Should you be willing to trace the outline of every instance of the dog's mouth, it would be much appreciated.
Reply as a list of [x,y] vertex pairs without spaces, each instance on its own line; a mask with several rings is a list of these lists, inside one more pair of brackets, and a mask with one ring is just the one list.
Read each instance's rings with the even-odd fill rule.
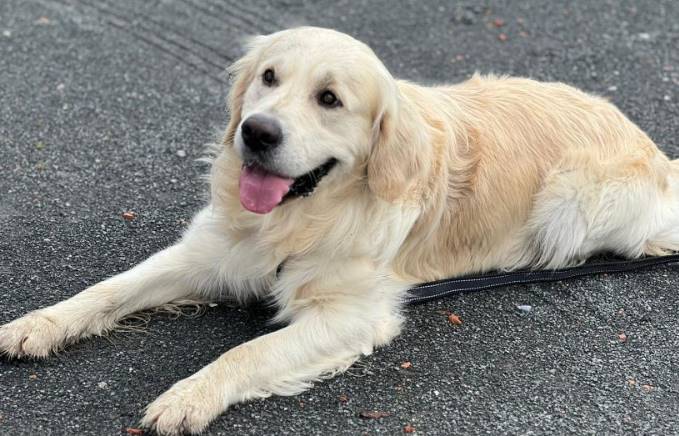
[[256,162],[247,162],[242,167],[239,184],[240,201],[243,207],[249,211],[260,214],[265,214],[270,212],[278,205],[289,199],[301,196],[307,196],[312,193],[320,180],[329,173],[337,163],[336,158],[332,158],[308,173],[295,178],[286,177],[272,172]]

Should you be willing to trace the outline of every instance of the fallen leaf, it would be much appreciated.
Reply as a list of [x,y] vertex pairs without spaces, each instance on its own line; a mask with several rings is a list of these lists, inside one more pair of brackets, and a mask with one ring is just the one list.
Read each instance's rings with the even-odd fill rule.
[[340,403],[345,404],[349,401],[349,399],[347,395],[343,394],[342,393],[339,397],[339,399]]
[[503,42],[504,42],[508,40],[508,36],[504,33],[500,33],[498,36],[498,39]]
[[525,38],[529,36],[529,34],[525,31],[520,31],[519,34],[521,37]]
[[459,316],[455,314],[450,314],[448,317],[449,322],[455,325],[462,325],[463,323],[463,322]]
[[618,340],[623,343],[625,343],[627,341],[627,337],[625,333],[624,332],[620,332],[622,333],[618,334]]
[[653,386],[648,384],[644,384],[643,386],[642,384],[642,389],[646,392],[651,392],[654,388]]
[[359,413],[359,417],[366,419],[379,419],[381,418],[390,416],[391,414],[387,412],[377,411],[362,411]]
[[634,379],[628,379],[627,382],[630,386],[632,386],[636,385],[636,380]]
[[34,380],[36,380],[38,378],[37,374],[33,374],[35,373],[29,375],[29,379]]
[[409,424],[408,423],[405,427],[404,425],[404,430],[403,428],[404,433],[414,433],[416,428]]
[[40,16],[36,21],[37,24],[41,24],[42,25],[51,23],[49,18],[45,16]]
[[136,428],[127,428],[125,432],[131,435],[143,435],[144,431],[144,430]]
[[136,220],[137,215],[135,212],[131,211],[127,211],[122,213],[122,218],[127,221],[133,221],[135,218]]
[[402,363],[401,363],[400,367],[404,369],[408,369],[412,367],[412,363],[410,361],[406,361]]
[[505,25],[505,21],[501,18],[497,18],[493,20],[493,25],[498,28],[502,27]]

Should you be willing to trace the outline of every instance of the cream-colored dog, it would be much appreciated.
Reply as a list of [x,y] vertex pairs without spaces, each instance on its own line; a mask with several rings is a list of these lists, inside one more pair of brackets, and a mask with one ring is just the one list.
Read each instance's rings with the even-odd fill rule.
[[68,343],[92,335],[102,335],[128,314],[183,298],[270,298],[278,308],[277,318],[288,326],[231,349],[193,376],[179,382],[149,405],[142,423],[163,433],[198,432],[232,404],[253,398],[298,393],[320,378],[341,371],[400,333],[402,299],[412,284],[471,272],[529,267],[561,267],[579,262],[604,249],[629,257],[658,254],[679,248],[679,165],[667,158],[645,134],[610,103],[559,83],[540,83],[526,79],[476,75],[460,85],[425,87],[394,79],[368,47],[346,35],[330,30],[306,27],[253,38],[246,55],[232,66],[234,81],[229,100],[231,117],[211,171],[211,203],[197,215],[181,240],[132,269],[93,286],[66,301],[33,312],[0,328],[0,350],[13,357],[44,357]]

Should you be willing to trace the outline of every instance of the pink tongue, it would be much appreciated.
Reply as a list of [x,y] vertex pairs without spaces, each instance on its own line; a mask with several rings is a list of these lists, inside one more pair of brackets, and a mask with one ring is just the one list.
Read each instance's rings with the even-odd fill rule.
[[254,213],[263,214],[270,212],[274,207],[280,203],[285,195],[289,190],[294,180],[290,178],[281,177],[270,173],[258,165],[254,164],[249,166],[244,166],[241,172],[239,184],[240,194],[240,201],[244,208]]

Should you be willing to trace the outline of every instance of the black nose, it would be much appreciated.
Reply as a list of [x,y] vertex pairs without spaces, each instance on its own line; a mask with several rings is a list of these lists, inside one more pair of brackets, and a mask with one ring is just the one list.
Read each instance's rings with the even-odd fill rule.
[[261,114],[257,114],[249,117],[241,124],[241,134],[245,145],[253,152],[264,152],[272,149],[278,146],[282,140],[282,133],[280,125],[276,119]]

